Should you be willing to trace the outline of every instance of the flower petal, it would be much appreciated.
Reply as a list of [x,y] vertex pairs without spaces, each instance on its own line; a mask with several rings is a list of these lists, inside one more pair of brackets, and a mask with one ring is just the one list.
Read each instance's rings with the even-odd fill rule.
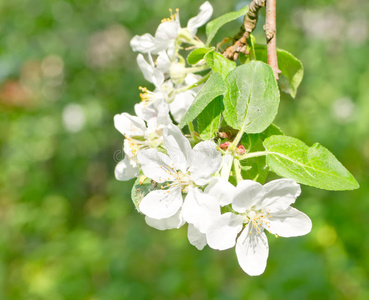
[[270,228],[266,228],[272,233],[284,237],[288,237],[301,236],[306,234],[310,232],[312,227],[312,223],[310,219],[307,215],[296,209],[292,207],[288,207],[286,210],[273,213],[271,213],[272,218],[268,219]]
[[134,36],[130,42],[131,48],[132,46],[133,51],[145,53],[152,52],[157,48],[157,41],[151,34],[147,33],[139,37],[138,35]]
[[119,162],[115,168],[115,176],[117,180],[122,181],[126,181],[138,176],[139,172],[139,168],[138,168],[137,164],[132,161],[128,160],[127,155],[123,160]]
[[290,206],[301,193],[300,185],[293,180],[289,179],[280,179],[271,181],[264,185],[264,189],[265,193],[264,198],[260,203],[258,203],[259,208],[267,208],[273,211],[285,210]]
[[267,238],[264,232],[257,234],[251,225],[251,223],[250,222],[246,228],[243,231],[237,240],[236,247],[236,253],[238,261],[242,269],[248,274],[252,276],[257,276],[263,273],[266,267],[269,252],[269,248]]
[[190,164],[189,170],[191,174],[191,179],[198,185],[203,185],[207,184],[210,180],[212,175],[219,170],[222,161],[222,157],[219,151],[217,151],[215,142],[209,141],[205,141],[197,144],[193,149],[191,153]]
[[162,127],[163,125],[167,125],[171,123],[171,120],[169,116],[169,105],[163,100],[159,100],[147,105],[143,102],[137,103],[134,107],[136,115],[138,116],[147,122],[147,127],[151,129],[158,127]]
[[200,11],[198,15],[192,18],[188,21],[187,28],[191,33],[194,36],[196,33],[198,28],[205,24],[211,17],[211,16],[213,12],[213,8],[211,4],[207,1],[200,6]]
[[170,110],[173,117],[176,122],[179,123],[182,119],[192,104],[194,100],[195,96],[193,92],[194,91],[184,91],[186,92],[179,93],[175,96],[173,101],[170,104]]
[[232,203],[232,206],[234,210],[240,213],[245,213],[247,209],[249,209],[262,199],[264,194],[263,186],[261,184],[251,180],[244,180],[237,184],[236,189]]
[[147,194],[142,200],[139,205],[139,210],[144,214],[150,218],[157,219],[163,219],[171,217],[176,214],[182,205],[183,199],[182,201],[181,188],[179,187],[175,187],[168,190],[155,190]]
[[206,235],[202,233],[191,224],[189,224],[188,227],[188,238],[190,243],[195,246],[198,250],[202,250],[206,245],[207,244],[206,239]]
[[208,228],[206,234],[208,244],[211,248],[219,250],[225,250],[233,247],[236,242],[236,238],[238,234],[242,229],[243,217],[229,212],[220,216],[213,221]]
[[131,114],[125,113],[121,113],[123,114],[118,114],[114,116],[114,125],[116,129],[124,135],[129,137],[136,136],[143,136],[145,135],[146,127],[145,123],[141,118],[134,116],[129,115]]
[[211,222],[221,214],[219,205],[217,200],[213,197],[203,192],[197,188],[190,188],[188,193],[184,201],[183,208],[183,216],[186,222],[193,224],[200,232],[205,233],[207,229]]
[[[137,62],[143,74],[145,79],[155,85],[155,87],[161,87],[161,86],[164,82],[164,73],[159,70],[155,68],[154,64],[151,64],[147,62],[144,58],[142,54],[137,55]],[[151,55],[149,52],[149,59],[152,60]]]
[[236,189],[232,184],[225,180],[219,177],[213,177],[210,182],[208,186],[205,188],[205,192],[214,197],[217,199],[220,206],[224,206],[229,204],[231,203]]
[[159,53],[156,61],[157,69],[158,69],[162,72],[168,74],[170,71],[171,60],[167,52],[168,51],[162,51],[160,52]]
[[159,230],[177,229],[184,225],[186,223],[185,222],[182,215],[182,211],[180,209],[176,214],[171,217],[162,219],[154,219],[147,216],[145,218],[146,223],[150,226]]
[[164,141],[168,154],[173,161],[175,168],[181,170],[184,174],[187,170],[189,157],[191,150],[191,146],[189,141],[184,136],[180,130],[177,126],[171,124],[167,126],[167,127],[163,129],[163,135]]
[[[179,31],[180,27],[179,20],[176,19],[176,20],[164,22],[159,25],[155,34],[155,38],[160,41],[164,43],[165,42],[169,47],[169,44],[175,40],[178,36]],[[164,50],[165,48],[161,49]]]
[[158,182],[172,181],[175,179],[174,175],[173,164],[170,158],[166,155],[160,152],[155,149],[146,149],[148,150],[143,150],[138,153],[137,158],[141,166],[143,173],[148,177]]

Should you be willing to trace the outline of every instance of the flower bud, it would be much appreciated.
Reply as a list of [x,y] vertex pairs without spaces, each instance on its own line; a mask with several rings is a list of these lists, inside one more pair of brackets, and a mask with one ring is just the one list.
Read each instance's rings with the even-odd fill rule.
[[218,132],[218,136],[221,138],[229,138],[228,134],[225,132]]
[[219,145],[219,147],[223,150],[227,150],[230,144],[229,142],[226,142]]
[[240,155],[242,155],[246,153],[245,147],[243,145],[239,145],[236,150],[236,153]]

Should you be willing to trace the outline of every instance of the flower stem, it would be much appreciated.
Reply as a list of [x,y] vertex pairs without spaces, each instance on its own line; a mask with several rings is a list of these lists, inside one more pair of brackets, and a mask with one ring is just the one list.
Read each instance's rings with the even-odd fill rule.
[[235,158],[233,161],[233,164],[236,177],[237,183],[241,182],[243,180],[241,172],[240,164],[239,160]]
[[234,151],[237,147],[242,137],[244,132],[243,130],[239,130],[235,138],[232,143],[232,144],[230,148],[231,151]]
[[189,122],[188,125],[191,135],[196,145],[199,141],[200,141],[194,129],[193,123],[191,122]]
[[204,82],[207,81],[210,76],[212,72],[210,72],[207,74],[198,81],[195,83],[189,86],[186,86],[179,89],[176,89],[176,93],[181,93],[185,91],[189,90],[196,87],[200,85]]
[[238,158],[239,160],[243,160],[255,157],[258,157],[267,155],[269,153],[266,151],[259,151],[257,152],[247,153],[243,155]]

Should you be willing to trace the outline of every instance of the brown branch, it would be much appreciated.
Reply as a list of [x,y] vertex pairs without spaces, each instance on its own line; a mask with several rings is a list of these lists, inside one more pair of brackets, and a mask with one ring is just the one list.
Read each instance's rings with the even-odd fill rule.
[[242,31],[238,34],[242,36],[237,39],[235,43],[224,51],[223,56],[229,59],[234,60],[238,59],[239,53],[243,53],[247,55],[247,40],[250,36],[250,35],[256,27],[257,22],[258,18],[258,13],[261,7],[265,6],[265,0],[253,0],[250,4],[249,9],[244,18],[243,28],[241,28]]
[[278,80],[280,71],[278,67],[277,51],[276,42],[276,0],[266,0],[266,21],[264,29],[265,30],[267,45],[267,63],[272,67],[276,80]]

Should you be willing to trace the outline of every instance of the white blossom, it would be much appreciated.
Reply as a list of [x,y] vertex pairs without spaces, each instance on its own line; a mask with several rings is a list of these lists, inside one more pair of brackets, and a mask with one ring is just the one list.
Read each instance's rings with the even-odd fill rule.
[[228,212],[215,219],[206,232],[207,242],[210,247],[215,249],[222,250],[229,249],[236,245],[236,254],[241,268],[248,274],[254,276],[262,274],[265,269],[269,251],[268,244],[264,229],[273,234],[284,237],[289,237],[305,235],[311,231],[312,224],[308,216],[301,212],[290,206],[300,194],[300,187],[295,181],[288,179],[280,179],[269,182],[263,186],[256,182],[249,180],[243,180],[237,185],[232,202],[232,207],[235,212]]
[[139,206],[140,211],[150,218],[161,220],[168,218],[176,214],[182,206],[183,202],[182,193],[187,194],[186,198],[193,193],[197,186],[204,186],[210,181],[212,174],[218,171],[221,161],[221,155],[216,149],[215,143],[210,141],[200,142],[192,149],[189,142],[175,125],[168,125],[163,131],[164,144],[168,155],[153,149],[144,150],[139,152],[138,159],[144,175],[159,183],[163,183],[160,190],[156,190],[152,191],[143,198]]
[[[127,113],[114,115],[114,124],[117,130],[123,134],[125,138],[124,143],[124,151],[126,155],[124,159],[118,163],[115,169],[115,176],[118,180],[123,181],[129,180],[137,176],[139,172],[139,165],[137,159],[137,154],[143,149],[159,147],[158,146],[163,143],[162,134],[163,125],[157,123],[152,121],[148,128],[144,120],[137,116],[132,116]],[[170,122],[169,117],[168,120]]]
[[157,54],[161,51],[166,50],[170,53],[176,53],[176,44],[177,40],[180,42],[184,42],[198,45],[199,43],[195,38],[196,33],[198,28],[205,24],[211,17],[213,9],[210,3],[207,1],[201,5],[199,14],[189,20],[186,28],[181,28],[178,9],[174,15],[172,14],[170,18],[164,19],[157,29],[154,37],[150,34],[147,33],[141,36],[134,36],[130,43],[133,50],[143,53],[150,53]]
[[[140,104],[136,104],[136,110],[140,111],[140,113],[136,113],[141,115],[147,120],[152,118],[152,116],[160,115],[159,108],[163,112],[169,109],[176,122],[179,123],[193,102],[196,95],[199,89],[198,87],[190,89],[201,77],[187,72],[184,66],[182,70],[178,69],[176,72],[177,80],[181,84],[177,84],[171,79],[165,80],[165,76],[164,72],[156,67],[150,54],[148,55],[149,59],[148,63],[141,53],[137,58],[137,62],[146,80],[154,84],[155,88],[153,92],[144,87],[140,87],[141,92],[140,96],[142,100]],[[162,118],[166,118],[164,114],[161,114]],[[183,75],[183,80],[178,79]],[[162,69],[165,69],[163,62]],[[171,73],[172,76],[173,69]]]

